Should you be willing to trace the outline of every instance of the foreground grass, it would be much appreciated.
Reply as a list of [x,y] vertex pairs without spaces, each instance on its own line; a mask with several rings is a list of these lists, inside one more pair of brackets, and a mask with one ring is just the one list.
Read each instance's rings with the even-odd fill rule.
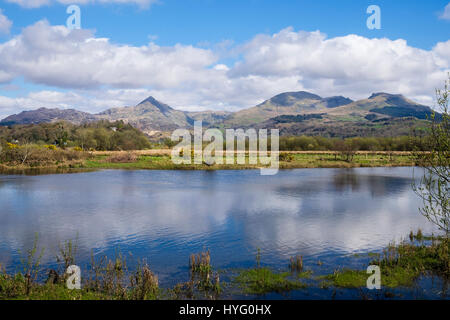
[[[415,161],[407,154],[398,154],[397,155],[372,153],[356,154],[351,161],[346,161],[340,156],[334,153],[321,153],[317,154],[313,153],[309,154],[301,153],[303,154],[290,154],[290,158],[284,161],[282,156],[279,165],[280,169],[307,168],[342,168],[365,167],[402,166],[415,166]],[[229,169],[233,170],[242,169],[255,169],[261,167],[261,165],[256,165],[248,164],[248,155],[246,158],[246,164],[242,165],[238,164],[216,164],[212,165],[200,164],[185,164],[177,165],[173,163],[169,155],[141,155],[137,156],[136,160],[127,162],[113,162],[109,161],[111,155],[104,154],[94,156],[83,163],[82,167],[93,169],[144,169],[185,170],[224,170]]]
[[234,280],[237,285],[242,289],[244,293],[251,294],[263,294],[273,292],[281,293],[298,289],[306,288],[308,286],[299,279],[304,278],[309,278],[311,272],[306,272],[298,273],[294,279],[291,272],[285,272],[277,273],[266,267],[257,268],[241,270]]
[[[377,259],[371,261],[370,265],[379,265],[381,273],[381,285],[385,287],[393,288],[401,286],[407,287],[412,286],[421,275],[434,275],[443,278],[447,281],[450,279],[450,239],[442,237],[424,237],[418,231],[418,235],[410,236],[410,242],[404,241],[399,244],[390,244]],[[332,274],[320,277],[337,287],[352,288],[365,287],[368,276],[365,270],[341,269],[343,270],[337,270]],[[424,244],[427,239],[431,244]]]
[[[345,288],[361,288],[365,287],[369,275],[363,270],[342,269],[334,272],[334,273],[320,278],[329,281],[336,287]],[[412,272],[410,270],[402,268],[389,268],[387,269],[383,269],[381,276],[382,286],[391,288],[412,286],[419,275],[416,271]]]
[[12,277],[4,274],[0,274],[0,300],[112,300],[114,297],[107,294],[84,289],[80,290],[69,290],[63,283],[55,284],[48,284],[34,285],[30,288],[27,289],[27,282],[24,276],[20,274],[13,276]]
[[[285,270],[277,271],[260,265],[260,252],[258,251],[256,267],[231,271],[231,282],[221,282],[219,272],[214,271],[209,251],[199,253],[191,256],[189,260],[189,280],[167,289],[159,287],[158,278],[144,262],[138,262],[136,270],[128,270],[126,259],[119,253],[111,260],[106,257],[92,258],[91,266],[81,274],[88,275],[83,281],[81,290],[70,290],[66,288],[66,275],[52,270],[46,282],[36,282],[40,268],[35,244],[33,249],[28,251],[27,261],[22,272],[10,275],[0,270],[0,300],[121,300],[192,299],[220,299],[226,288],[238,295],[244,294],[261,295],[269,293],[283,293],[306,288],[316,285],[324,289],[331,288],[365,288],[369,276],[365,270],[339,269],[331,274],[313,277],[311,271],[304,269],[302,256],[292,257],[289,265]],[[409,242],[404,241],[397,245],[391,244],[379,255],[370,255],[376,257],[369,264],[379,266],[381,271],[381,287],[386,288],[409,287],[414,285],[421,275],[431,275],[439,277],[447,283],[450,279],[450,239],[441,237],[426,237],[421,235],[412,235]],[[74,263],[75,248],[69,241],[61,250],[59,262],[66,266]]]

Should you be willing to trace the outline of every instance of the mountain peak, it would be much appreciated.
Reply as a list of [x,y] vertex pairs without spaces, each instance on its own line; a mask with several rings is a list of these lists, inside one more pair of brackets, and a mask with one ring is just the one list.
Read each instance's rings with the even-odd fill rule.
[[388,105],[392,105],[404,107],[419,106],[426,107],[422,105],[411,100],[410,100],[401,94],[392,94],[381,92],[379,93],[374,93],[368,98],[370,99],[374,99],[378,97],[382,98],[382,101]]
[[0,121],[0,125],[30,124],[34,124],[51,122],[61,120],[66,120],[78,124],[82,123],[96,120],[95,116],[89,113],[80,111],[73,109],[68,109],[50,108],[42,107],[37,109],[31,110],[26,110],[19,113],[11,115]]
[[287,92],[279,94],[273,97],[272,99],[278,99],[282,98],[291,97],[297,99],[321,99],[321,97],[315,94],[305,91],[298,91],[296,92]]
[[137,106],[145,105],[146,104],[150,104],[154,106],[160,110],[161,112],[165,114],[165,113],[173,110],[169,105],[162,103],[157,100],[152,96],[149,96],[149,97],[139,103]]
[[348,98],[341,96],[331,96],[333,97],[328,97],[323,99],[324,102],[327,108],[333,108],[349,104],[353,102],[354,101],[349,98]]
[[372,99],[377,97],[380,96],[388,98],[398,97],[396,98],[403,98],[403,95],[399,94],[392,94],[383,92],[380,92],[376,93],[372,93],[372,95],[367,99]]
[[161,103],[152,96],[150,96],[140,102],[138,105],[148,103],[154,104]]
[[319,96],[305,91],[300,91],[296,92],[287,92],[279,94],[275,96],[268,100],[272,103],[281,106],[289,106],[294,105],[296,101],[306,99],[316,100],[320,100],[323,99]]

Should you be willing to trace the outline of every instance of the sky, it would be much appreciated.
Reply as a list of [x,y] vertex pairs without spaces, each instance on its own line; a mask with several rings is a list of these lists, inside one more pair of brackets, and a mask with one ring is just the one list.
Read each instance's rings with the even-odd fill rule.
[[[450,71],[450,5],[449,1],[379,0],[320,0],[312,1],[288,0],[0,0],[0,119],[11,114],[42,107],[73,108],[94,113],[110,108],[137,104],[150,95],[180,110],[222,110],[233,111],[253,106],[281,92],[305,90],[325,97],[339,95],[355,99],[367,98],[374,92],[400,93],[415,101],[434,107],[434,89],[442,87]],[[65,10],[72,4],[78,5],[81,13],[81,28],[73,30],[67,27],[68,14]],[[369,29],[366,22],[374,13],[366,11],[373,4],[380,9],[380,29]]]

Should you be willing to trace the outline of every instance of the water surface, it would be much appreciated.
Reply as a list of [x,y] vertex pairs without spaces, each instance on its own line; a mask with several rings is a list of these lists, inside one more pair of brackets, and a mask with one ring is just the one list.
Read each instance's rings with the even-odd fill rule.
[[[130,263],[137,258],[145,258],[158,276],[163,287],[188,279],[188,256],[207,248],[211,250],[213,266],[220,269],[253,266],[257,249],[261,249],[263,263],[276,268],[286,267],[290,256],[301,254],[310,268],[317,269],[317,260],[325,263],[318,272],[326,272],[350,263],[348,258],[356,253],[379,251],[391,241],[406,237],[410,231],[419,228],[430,234],[434,229],[418,211],[420,201],[411,188],[413,168],[403,168],[307,169],[281,170],[276,176],[260,176],[258,170],[227,171],[131,171],[109,170],[81,173],[32,176],[16,175],[0,175],[0,262],[11,271],[19,270],[21,253],[32,246],[35,232],[39,234],[41,247],[45,247],[44,266],[53,267],[58,245],[62,241],[78,238],[78,265],[89,264],[91,251],[112,256],[117,249],[129,256]],[[353,263],[366,265],[367,261]]]

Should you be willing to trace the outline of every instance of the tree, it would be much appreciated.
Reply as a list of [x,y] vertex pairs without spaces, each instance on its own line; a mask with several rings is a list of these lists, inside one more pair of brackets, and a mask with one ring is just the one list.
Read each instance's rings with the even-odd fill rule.
[[21,163],[23,164],[35,153],[36,149],[32,144],[27,143],[17,149],[19,150],[18,151]]
[[342,157],[348,162],[352,162],[353,158],[356,153],[356,147],[352,141],[350,140],[340,140],[335,142],[335,150],[339,152],[341,156]]
[[442,115],[434,113],[431,117],[432,122],[429,135],[426,140],[430,151],[429,153],[418,153],[416,156],[419,165],[424,168],[424,173],[419,184],[414,184],[414,190],[423,199],[423,205],[420,209],[421,213],[431,222],[444,232],[447,238],[449,237],[450,229],[449,202],[449,182],[450,176],[449,172],[450,162],[450,127],[448,109],[450,94],[450,73],[449,79],[445,81],[444,90],[437,89],[436,93],[438,108]]
[[74,138],[79,144],[79,148],[80,146],[83,151],[85,149],[88,139],[89,139],[87,129],[81,127],[77,129],[76,129],[74,134]]

